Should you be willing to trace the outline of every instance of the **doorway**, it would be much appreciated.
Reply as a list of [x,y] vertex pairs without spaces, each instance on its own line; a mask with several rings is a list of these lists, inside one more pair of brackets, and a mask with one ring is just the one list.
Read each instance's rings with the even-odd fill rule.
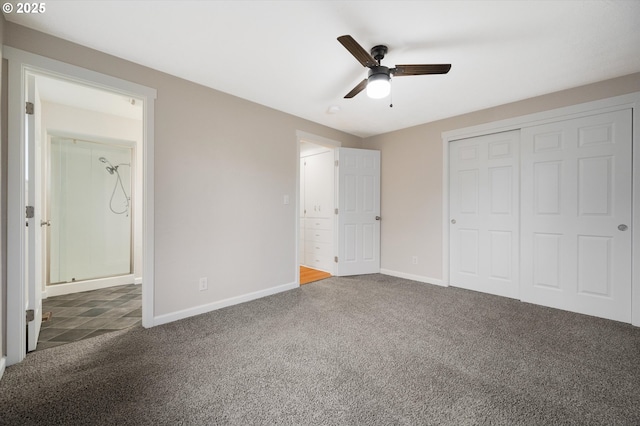
[[[344,147],[338,142],[298,131],[298,157],[303,156],[308,145],[308,154],[298,161],[298,197],[297,236],[298,256],[296,278],[300,282],[300,265],[310,261],[312,266],[338,276],[380,273],[380,151]],[[313,178],[307,183],[308,175]]]
[[300,202],[299,218],[300,224],[299,258],[300,262],[300,284],[306,284],[330,277],[335,274],[334,249],[335,172],[333,147],[318,144],[304,140],[299,143],[300,151],[300,172],[299,176],[300,188],[299,198]]
[[[47,233],[41,231],[49,228],[45,200],[46,188],[42,183],[48,165],[42,160],[48,158],[43,150],[46,141],[58,131],[76,139],[89,140],[99,132],[48,125],[42,118],[41,87],[46,92],[46,84],[38,85],[39,81],[54,80],[64,85],[67,90],[62,91],[67,102],[79,102],[81,105],[66,105],[89,113],[104,112],[98,109],[106,107],[99,96],[81,97],[75,96],[80,92],[88,90],[121,100],[131,106],[137,103],[141,111],[132,163],[137,167],[134,190],[139,196],[132,197],[131,213],[133,218],[134,258],[138,252],[142,296],[141,310],[143,327],[153,326],[153,166],[153,104],[156,94],[156,90],[15,49],[6,47],[3,53],[9,64],[8,176],[7,295],[7,366],[19,362],[26,356],[26,351],[35,349],[42,322],[42,296],[51,296],[50,289],[45,286],[47,269],[44,262]],[[92,122],[95,126],[105,125],[107,120],[91,120],[77,115],[73,121],[80,126]],[[95,286],[95,280],[85,280],[79,282]],[[71,293],[82,292],[87,288],[75,288]],[[113,137],[105,134],[102,138],[109,139]],[[136,241],[136,232],[141,236]],[[28,326],[30,332],[25,334]]]
[[333,149],[308,142],[301,142],[300,147],[300,219],[301,223],[300,248],[300,262],[302,266],[334,274],[334,264],[333,260],[334,248],[334,235],[333,228],[335,203],[334,188],[334,154]]
[[[137,148],[141,145],[142,127],[142,109],[141,100],[36,73],[29,76],[32,94],[34,138],[29,137],[27,179],[37,181],[28,185],[27,197],[31,205],[38,209],[39,219],[27,233],[34,246],[27,246],[34,266],[33,281],[41,294],[42,306],[36,298],[34,313],[35,326],[28,327],[27,342],[29,351],[71,342],[93,334],[115,329],[115,325],[140,323],[140,318],[112,318],[140,312],[140,292],[132,288],[141,283],[140,264],[140,189],[135,161]],[[119,295],[106,290],[122,286],[139,300],[125,300],[135,305],[117,307],[113,304],[126,301],[111,297]],[[37,323],[41,316],[43,322],[38,330]],[[119,319],[120,323],[106,320]]]

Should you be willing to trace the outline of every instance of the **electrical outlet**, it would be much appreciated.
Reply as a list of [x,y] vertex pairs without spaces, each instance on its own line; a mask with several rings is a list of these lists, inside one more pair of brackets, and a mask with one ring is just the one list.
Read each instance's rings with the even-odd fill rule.
[[207,277],[203,277],[199,279],[199,289],[200,291],[204,291],[208,289],[208,281]]
[[416,256],[412,256],[412,264],[418,264],[418,257]]

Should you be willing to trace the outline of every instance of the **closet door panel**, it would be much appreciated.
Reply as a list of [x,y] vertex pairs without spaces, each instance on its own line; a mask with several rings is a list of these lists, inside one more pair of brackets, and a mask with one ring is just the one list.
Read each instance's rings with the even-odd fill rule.
[[452,285],[473,290],[515,298],[519,296],[518,278],[519,212],[518,198],[519,180],[518,146],[519,140],[518,130],[472,138],[451,142],[450,149],[450,276]]
[[521,229],[522,249],[522,300],[529,302],[626,322],[631,322],[631,233],[629,228],[631,221],[631,110],[624,110],[522,129],[522,225]]

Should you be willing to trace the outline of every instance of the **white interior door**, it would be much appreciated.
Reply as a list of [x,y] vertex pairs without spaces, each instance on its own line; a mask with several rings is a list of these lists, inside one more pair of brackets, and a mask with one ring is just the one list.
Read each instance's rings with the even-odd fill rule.
[[26,250],[27,248],[27,310],[33,310],[33,320],[27,323],[27,350],[32,351],[36,349],[42,321],[43,252],[41,223],[44,204],[42,200],[42,170],[40,110],[41,110],[40,102],[34,75],[28,75],[27,100],[34,105],[33,114],[27,115],[27,128],[25,133],[27,138],[27,152],[28,176],[26,200],[28,206],[34,206],[34,216],[28,220]]
[[631,141],[632,121],[631,109],[522,129],[522,209],[523,213],[521,233],[522,245],[522,300],[533,303],[625,322],[631,322],[631,253],[632,145]]
[[337,162],[337,201],[338,210],[337,221],[337,275],[342,276],[364,274],[379,273],[380,269],[380,151],[346,148],[338,148],[334,151]]
[[454,141],[450,145],[450,280],[453,286],[514,298],[519,298],[518,270],[519,262],[518,251],[519,239],[518,230],[519,214],[518,197],[519,175],[519,130]]

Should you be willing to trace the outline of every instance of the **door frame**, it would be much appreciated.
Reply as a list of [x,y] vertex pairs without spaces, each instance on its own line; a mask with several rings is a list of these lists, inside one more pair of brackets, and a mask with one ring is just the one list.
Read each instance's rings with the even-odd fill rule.
[[137,98],[143,100],[143,113],[142,170],[143,182],[142,243],[143,247],[142,274],[142,325],[147,328],[154,325],[153,299],[154,287],[154,179],[153,163],[154,153],[154,104],[157,94],[155,89],[31,53],[6,46],[3,49],[3,57],[8,60],[8,132],[7,177],[8,181],[7,198],[7,259],[6,364],[11,365],[21,361],[26,357],[25,314],[25,241],[24,229],[25,213],[25,158],[24,133],[25,77],[29,74],[38,74]]
[[[449,143],[456,140],[512,130],[570,119],[631,108],[633,124],[632,143],[632,170],[640,170],[640,91],[628,94],[564,107],[473,126],[451,130],[442,133],[443,160],[442,241],[442,281],[445,286],[450,286],[449,268],[450,264],[449,241],[450,237],[449,222]],[[632,317],[632,325],[640,327],[640,213],[640,194],[633,190],[632,201]],[[640,173],[632,173],[632,188],[640,189]]]
[[[295,283],[300,286],[300,259],[299,255],[300,245],[300,189],[301,184],[300,173],[300,148],[301,142],[307,142],[317,145],[324,146],[333,150],[342,146],[341,142],[299,130],[296,130],[296,172],[295,215]],[[334,190],[334,198],[337,196]],[[334,253],[335,251],[335,240],[334,242]]]

